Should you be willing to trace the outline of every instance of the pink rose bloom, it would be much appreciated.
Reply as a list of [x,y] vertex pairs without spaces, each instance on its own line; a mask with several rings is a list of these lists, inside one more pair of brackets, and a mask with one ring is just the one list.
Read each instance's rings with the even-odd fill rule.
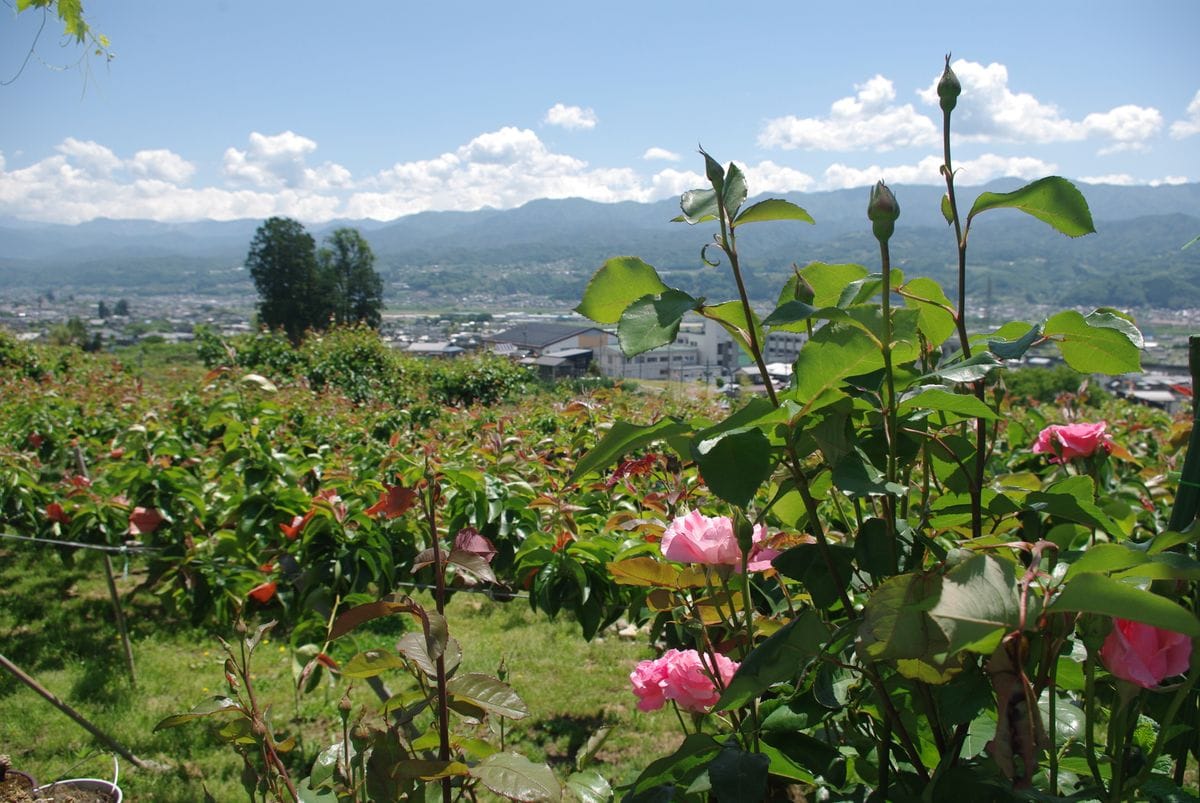
[[716,655],[715,673],[707,656],[702,656],[695,650],[682,650],[670,649],[660,659],[640,662],[630,676],[634,694],[639,698],[637,706],[642,711],[658,710],[668,700],[673,700],[683,709],[699,713],[707,713],[718,700],[720,694],[709,675],[714,674],[720,678],[723,686],[728,684],[738,667],[737,663],[723,655]]
[[664,695],[667,677],[667,666],[661,659],[640,661],[630,675],[633,692],[638,698],[637,708],[642,711],[651,711],[660,709],[664,706],[666,699]]
[[131,512],[129,518],[129,533],[133,535],[147,534],[152,533],[166,520],[156,509],[137,506]]
[[1115,676],[1145,688],[1154,688],[1165,678],[1185,673],[1189,668],[1192,649],[1191,638],[1181,633],[1161,629],[1147,624],[1118,618],[1113,618],[1113,628],[1100,649],[1100,657],[1106,668]]
[[1059,463],[1078,458],[1090,457],[1100,449],[1110,452],[1112,448],[1112,438],[1106,432],[1106,421],[1092,424],[1049,425],[1041,431],[1032,449],[1033,453],[1043,453],[1051,455],[1050,459],[1051,463]]
[[[726,565],[741,569],[741,551],[738,546],[733,523],[729,516],[707,517],[697,511],[693,511],[685,516],[677,518],[667,527],[660,543],[661,552],[666,559],[681,563],[695,563],[707,565]],[[761,525],[755,525],[752,538],[753,545],[748,566],[750,571],[764,571],[771,568],[770,561],[779,554],[778,550],[758,546],[766,536],[766,529]]]

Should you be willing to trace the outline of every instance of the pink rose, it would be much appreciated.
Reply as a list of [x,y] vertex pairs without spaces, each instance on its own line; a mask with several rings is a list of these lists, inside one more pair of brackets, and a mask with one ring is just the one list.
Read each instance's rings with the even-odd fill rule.
[[[693,511],[685,516],[677,518],[666,528],[659,547],[664,557],[675,562],[711,565],[727,565],[740,569],[741,561],[741,551],[738,546],[732,520],[727,517],[706,517],[698,511]],[[748,566],[750,571],[764,571],[771,568],[770,561],[779,554],[779,550],[758,546],[766,536],[766,529],[761,525],[755,525],[752,538],[753,544]]]
[[1106,432],[1106,421],[1092,424],[1049,425],[1041,431],[1032,449],[1033,453],[1043,453],[1051,455],[1050,459],[1051,463],[1059,463],[1078,458],[1090,457],[1100,449],[1110,452],[1112,448],[1112,438]]
[[131,512],[129,518],[129,533],[133,535],[147,534],[152,533],[166,520],[156,509],[137,506]]
[[662,708],[666,700],[664,694],[667,676],[667,666],[661,659],[639,662],[630,676],[633,692],[638,698],[637,708],[642,711],[652,711]]
[[1100,649],[1100,657],[1106,668],[1115,676],[1145,688],[1154,688],[1165,678],[1185,673],[1189,668],[1192,649],[1191,638],[1181,633],[1161,629],[1147,624],[1118,618],[1113,618],[1113,628]]
[[720,678],[722,687],[728,684],[738,667],[737,663],[723,655],[716,654],[714,667],[710,658],[690,649],[684,651],[670,649],[660,659],[640,662],[630,676],[634,694],[639,698],[637,706],[639,710],[648,711],[660,709],[667,700],[674,700],[682,709],[706,714],[721,696],[712,679],[713,674]]

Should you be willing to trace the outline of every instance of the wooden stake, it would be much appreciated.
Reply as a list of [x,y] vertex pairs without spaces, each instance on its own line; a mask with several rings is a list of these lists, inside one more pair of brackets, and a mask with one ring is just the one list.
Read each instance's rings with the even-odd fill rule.
[[0,655],[0,666],[7,670],[23,683],[70,717],[94,736],[136,766],[142,769],[152,769],[151,765],[139,758],[118,742],[85,718],[75,710],[2,655]]

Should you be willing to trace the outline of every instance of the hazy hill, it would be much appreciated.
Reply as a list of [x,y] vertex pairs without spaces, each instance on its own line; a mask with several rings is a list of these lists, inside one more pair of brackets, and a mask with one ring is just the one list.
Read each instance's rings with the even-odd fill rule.
[[[372,244],[392,298],[446,302],[466,296],[533,294],[570,302],[577,298],[589,276],[608,256],[637,253],[687,290],[716,298],[732,291],[724,271],[703,266],[698,253],[714,232],[710,223],[693,227],[669,222],[678,212],[677,201],[603,204],[579,199],[537,200],[515,209],[420,213],[393,221],[340,221],[309,228],[317,239],[341,224],[358,227]],[[990,276],[996,301],[1200,307],[1200,288],[1192,285],[1200,264],[1200,247],[1181,252],[1180,247],[1200,232],[1200,184],[1156,187],[1083,186],[1099,233],[1072,240],[1017,212],[1002,209],[977,219],[971,238],[970,264],[980,292]],[[138,292],[247,292],[248,279],[240,267],[259,220],[174,222],[100,219],[71,227],[0,219],[0,286]],[[784,223],[757,225],[743,229],[742,254],[750,271],[751,293],[769,299],[792,264],[815,260],[877,263],[877,248],[866,224],[867,189],[784,195],[810,211],[818,225]],[[902,212],[892,247],[893,259],[911,275],[928,275],[948,284],[952,281],[953,242],[938,208],[942,192],[937,186],[894,186]],[[1016,179],[959,191],[964,210],[981,190],[1006,191],[1021,185]]]

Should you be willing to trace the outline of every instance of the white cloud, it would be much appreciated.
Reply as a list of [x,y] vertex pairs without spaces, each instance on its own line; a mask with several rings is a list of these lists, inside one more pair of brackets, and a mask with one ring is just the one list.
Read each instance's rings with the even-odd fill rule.
[[1156,187],[1166,185],[1180,185],[1190,183],[1192,180],[1185,176],[1167,176],[1161,179],[1153,179],[1148,182],[1149,186]]
[[185,183],[195,173],[195,166],[177,154],[165,149],[139,150],[127,164],[130,172],[137,176],[164,181],[173,184]]
[[1133,186],[1139,183],[1131,174],[1124,173],[1093,176],[1082,176],[1078,178],[1079,182],[1090,184],[1097,184],[1121,186]]
[[557,103],[548,110],[544,118],[544,123],[565,128],[569,130],[585,130],[594,128],[598,122],[597,116],[593,109],[576,106],[568,106],[562,103]]
[[815,184],[813,177],[803,172],[787,167],[778,165],[771,161],[767,160],[753,166],[745,166],[743,172],[745,173],[748,185],[755,195],[762,193],[780,193],[797,191],[801,192],[811,190]]
[[315,141],[289,130],[275,135],[265,135],[254,131],[249,136],[249,147],[245,150],[230,147],[225,151],[223,165],[225,175],[236,181],[267,190],[290,188],[322,191],[339,187],[348,187],[351,183],[351,176],[348,170],[340,165],[328,162],[316,167],[307,166],[307,157],[318,149]]
[[[964,88],[953,116],[955,137],[963,142],[995,142],[1000,141],[1038,144],[1081,141],[1093,137],[1110,140],[1111,144],[1100,149],[1101,154],[1141,149],[1149,139],[1158,134],[1163,124],[1162,115],[1157,109],[1126,104],[1104,112],[1089,113],[1080,121],[1074,121],[1063,115],[1055,105],[1042,102],[1031,94],[1010,89],[1007,67],[997,63],[986,65],[959,59],[952,66]],[[940,74],[918,94],[926,104],[936,107],[938,103],[936,89]]]
[[660,147],[650,147],[642,155],[642,160],[662,160],[675,162],[680,161],[681,157],[679,154]]
[[[916,164],[884,167],[878,166],[858,168],[838,163],[826,168],[818,189],[837,189],[869,186],[880,180],[893,184],[939,184],[943,182],[940,171],[943,162],[939,157],[928,156]],[[1056,172],[1057,166],[1032,157],[1004,157],[993,154],[985,154],[977,158],[955,163],[956,182],[965,186],[982,184],[994,179],[1009,176],[1031,179]]]
[[92,141],[82,141],[69,137],[55,149],[65,156],[74,164],[90,173],[109,175],[122,166],[121,160],[108,148]]
[[1200,133],[1200,91],[1197,92],[1187,107],[1187,118],[1172,123],[1170,130],[1171,136],[1176,139],[1183,139]]
[[832,104],[829,116],[821,118],[804,118],[788,116],[768,120],[757,138],[761,147],[834,151],[873,149],[883,151],[914,146],[925,146],[936,143],[939,131],[932,120],[916,111],[911,104],[894,105],[895,91],[892,82],[879,74],[864,83],[856,85],[857,95],[840,99]]

